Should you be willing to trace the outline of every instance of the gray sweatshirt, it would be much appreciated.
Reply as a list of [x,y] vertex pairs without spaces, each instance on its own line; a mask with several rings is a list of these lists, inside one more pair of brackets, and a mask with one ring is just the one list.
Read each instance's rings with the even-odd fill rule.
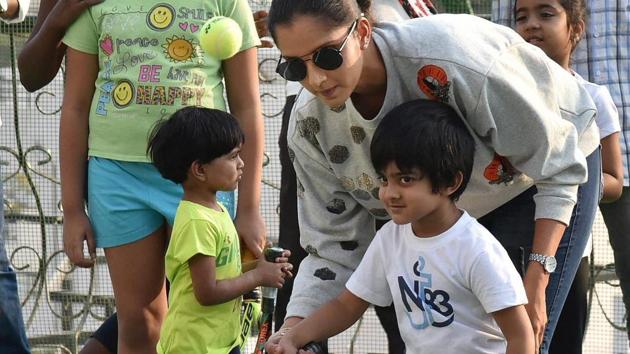
[[535,196],[536,218],[551,218],[568,224],[575,203],[578,185],[586,181],[586,157],[599,145],[597,129],[593,122],[596,110],[588,94],[571,75],[551,60],[538,48],[523,41],[520,36],[510,29],[470,15],[438,15],[399,23],[383,23],[374,29],[374,40],[385,62],[388,86],[384,103],[378,115],[373,120],[365,120],[348,99],[343,110],[334,112],[306,90],[301,91],[293,110],[289,127],[289,144],[298,181],[298,209],[301,243],[309,255],[301,264],[286,315],[304,317],[340,292],[352,271],[357,267],[375,233],[375,219],[388,219],[387,214],[378,198],[378,180],[369,157],[369,145],[375,129],[384,115],[397,105],[418,98],[436,99],[451,105],[460,115],[476,141],[475,161],[470,183],[457,204],[475,217],[482,216],[507,202],[533,185],[537,186],[538,192]]

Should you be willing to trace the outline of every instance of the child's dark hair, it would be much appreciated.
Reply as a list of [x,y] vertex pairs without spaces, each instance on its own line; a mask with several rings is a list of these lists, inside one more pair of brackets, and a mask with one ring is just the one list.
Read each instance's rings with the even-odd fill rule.
[[244,142],[244,134],[235,118],[230,114],[220,110],[198,107],[185,107],[177,111],[168,119],[157,122],[150,135],[147,150],[148,155],[162,176],[167,179],[180,184],[186,180],[188,171],[193,162],[207,163],[230,152]]
[[268,28],[272,37],[276,40],[276,29],[277,25],[292,23],[295,17],[302,15],[314,16],[334,26],[342,26],[358,18],[361,13],[370,20],[370,14],[371,0],[273,0],[269,9],[268,24]]
[[[580,22],[586,24],[586,5],[585,0],[559,0],[559,2],[564,9],[566,13],[567,17],[567,23],[569,27],[575,31]],[[574,50],[581,38],[579,37],[583,34],[577,34],[571,38],[572,50]]]
[[432,190],[435,194],[441,189],[454,185],[459,171],[463,176],[463,180],[459,188],[450,195],[451,200],[457,200],[466,187],[471,175],[474,157],[475,142],[459,115],[449,106],[441,102],[419,99],[401,104],[389,112],[380,123],[375,132],[370,147],[371,159],[376,171],[383,172],[389,163],[394,162],[401,171],[408,172],[418,169],[424,177],[428,177],[432,186]]

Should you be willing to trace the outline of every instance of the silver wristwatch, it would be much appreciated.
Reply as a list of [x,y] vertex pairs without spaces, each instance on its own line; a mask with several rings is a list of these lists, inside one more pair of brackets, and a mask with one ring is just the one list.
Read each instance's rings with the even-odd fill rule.
[[543,267],[546,273],[552,273],[555,271],[557,264],[556,260],[554,256],[548,256],[540,254],[534,253],[530,253],[529,257],[529,261],[534,261],[540,263]]

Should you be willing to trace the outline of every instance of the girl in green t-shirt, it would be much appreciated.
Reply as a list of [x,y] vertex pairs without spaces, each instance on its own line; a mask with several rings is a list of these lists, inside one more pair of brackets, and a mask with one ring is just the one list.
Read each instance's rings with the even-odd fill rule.
[[285,251],[274,263],[259,260],[256,268],[242,275],[239,241],[235,227],[225,208],[217,199],[217,191],[233,191],[241,179],[244,164],[240,157],[241,148],[244,137],[236,121],[230,114],[217,110],[193,107],[178,110],[169,120],[160,123],[151,134],[148,150],[153,162],[163,177],[183,186],[184,195],[177,209],[173,230],[166,254],[166,274],[171,286],[169,294],[169,310],[163,325],[157,347],[158,353],[196,353],[213,354],[238,353],[240,346],[240,315],[242,295],[259,286],[282,287],[285,277],[290,276],[292,267],[288,262],[289,251]]

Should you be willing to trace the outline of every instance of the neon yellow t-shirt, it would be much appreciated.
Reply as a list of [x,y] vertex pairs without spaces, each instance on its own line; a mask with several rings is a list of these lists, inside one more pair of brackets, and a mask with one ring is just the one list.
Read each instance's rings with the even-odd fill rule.
[[255,27],[251,10],[246,0],[170,0],[166,2],[158,0],[107,0],[86,10],[68,30],[62,41],[71,48],[89,54],[98,55],[99,70],[89,116],[89,155],[123,161],[148,162],[146,151],[148,134],[156,121],[169,116],[181,107],[195,105],[225,110],[223,78],[220,61],[207,55],[199,46],[198,34],[206,20],[215,16],[225,16],[234,19],[242,29],[243,35],[242,51],[260,44]]
[[159,354],[174,353],[172,354],[189,353],[225,354],[239,344],[241,297],[214,306],[202,306],[195,298],[188,261],[198,253],[216,258],[216,280],[235,278],[241,274],[240,251],[237,233],[229,214],[222,205],[221,212],[187,201],[181,201],[177,210],[172,233],[166,255],[166,275],[170,282],[169,309],[161,330],[157,349]]

